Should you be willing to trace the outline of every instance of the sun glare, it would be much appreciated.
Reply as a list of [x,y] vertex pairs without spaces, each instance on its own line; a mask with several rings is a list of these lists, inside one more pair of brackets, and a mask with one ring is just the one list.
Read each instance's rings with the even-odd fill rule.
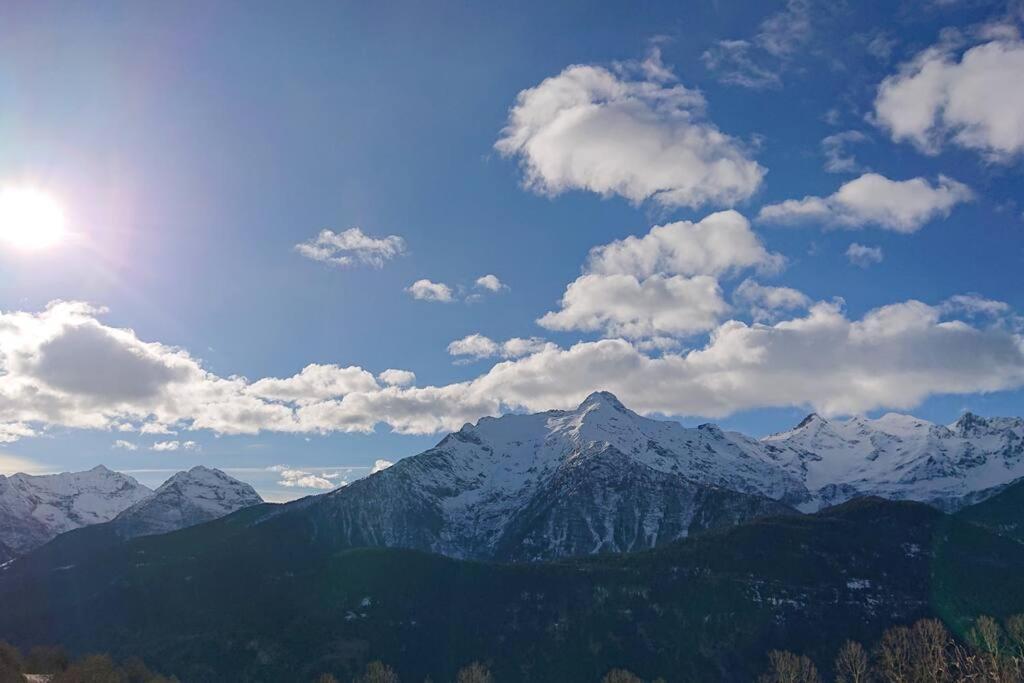
[[52,196],[40,190],[28,188],[6,188],[0,191],[0,241],[19,249],[33,251],[49,248],[61,242],[65,236],[65,225],[64,214],[60,206]]

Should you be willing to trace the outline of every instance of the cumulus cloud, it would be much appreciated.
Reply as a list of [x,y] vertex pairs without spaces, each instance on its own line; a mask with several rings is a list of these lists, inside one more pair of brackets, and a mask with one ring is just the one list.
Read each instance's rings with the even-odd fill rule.
[[590,391],[604,386],[641,412],[718,417],[742,410],[763,407],[802,406],[827,414],[858,413],[880,408],[910,409],[932,394],[987,392],[1024,385],[1024,348],[1020,337],[997,326],[978,328],[959,320],[945,320],[941,309],[914,300],[870,310],[861,320],[848,320],[838,303],[821,302],[813,305],[805,316],[766,325],[729,321],[716,328],[706,346],[684,353],[651,358],[627,341],[612,339],[577,344],[571,348],[547,351],[513,362],[502,363],[474,382],[471,389],[501,396],[504,402],[527,409],[571,406]]
[[386,369],[378,375],[378,379],[383,383],[389,386],[408,386],[414,384],[416,380],[416,374],[410,371],[398,369]]
[[977,151],[992,161],[1007,161],[1018,155],[1024,148],[1024,90],[1021,86],[1021,75],[1024,71],[1024,44],[1015,27],[1005,26],[991,27],[984,33],[990,40],[974,46],[959,54],[959,40],[947,39],[919,54],[880,84],[874,104],[874,118],[877,124],[888,131],[894,141],[909,141],[926,153],[936,154],[947,140],[961,147]]
[[854,130],[849,130],[827,136],[821,142],[822,151],[825,157],[825,171],[832,173],[853,173],[862,170],[861,166],[852,155],[846,151],[847,145],[866,142],[868,138],[864,133]]
[[173,440],[169,441],[163,441],[155,442],[150,448],[152,450],[161,452],[183,450],[195,450],[198,448],[198,444],[194,441],[184,441]]
[[[839,303],[818,302],[802,315],[769,324],[749,324],[733,320],[718,324],[701,347],[674,353],[667,345],[656,358],[625,339],[604,339],[564,348],[551,344],[525,356],[502,360],[474,379],[440,386],[413,387],[310,382],[310,373],[299,373],[287,384],[253,382],[243,377],[221,377],[209,372],[184,350],[140,340],[133,331],[102,325],[99,309],[72,302],[54,303],[41,312],[0,313],[0,425],[32,429],[59,426],[112,430],[157,424],[184,431],[209,430],[217,434],[369,432],[382,423],[401,433],[428,433],[459,428],[465,422],[511,410],[540,410],[571,407],[593,390],[609,389],[640,412],[715,417],[753,408],[799,406],[830,414],[868,411],[880,408],[909,409],[931,395],[985,392],[1024,386],[1024,344],[1007,308],[972,294],[933,306],[912,300],[878,308],[857,319],[848,319]],[[98,338],[123,347],[120,351],[184,371],[139,378],[140,387],[111,385],[109,378],[50,384],[51,375],[38,373],[40,350],[75,327],[100,327]],[[346,381],[362,377],[359,369],[334,367]],[[313,396],[296,396],[296,386],[309,387]],[[188,448],[186,440],[162,442]],[[770,301],[777,291],[757,298]]]
[[616,69],[577,64],[519,94],[495,148],[503,155],[519,159],[528,189],[553,196],[575,188],[605,195],[619,195],[637,204],[648,199],[665,207],[694,206],[709,204],[732,205],[747,198],[759,188],[765,170],[750,157],[742,144],[718,129],[705,115],[706,103],[700,92],[680,85],[655,51],[642,65],[617,65]]
[[401,237],[394,235],[378,238],[367,235],[357,226],[338,233],[328,229],[323,230],[314,238],[295,245],[295,250],[303,256],[318,261],[344,267],[360,264],[381,268],[385,262],[405,253],[405,242]]
[[418,300],[447,303],[452,302],[454,294],[452,288],[443,283],[432,282],[430,279],[420,279],[415,282],[406,289],[409,294]]
[[611,275],[586,274],[571,283],[562,297],[560,310],[547,313],[536,321],[543,327],[553,330],[603,331],[606,335],[640,338],[663,334],[684,336],[712,329],[728,309],[717,279],[704,275],[691,277],[656,275],[641,280],[632,275],[615,274]]
[[393,462],[383,459],[376,459],[374,465],[370,471],[371,475],[389,468],[389,467],[393,466]]
[[335,365],[309,364],[297,374],[288,378],[264,378],[254,382],[246,388],[247,393],[267,400],[287,402],[313,402],[338,397],[357,391],[373,391],[379,388],[373,374],[358,367],[340,367]]
[[937,183],[933,185],[923,178],[895,181],[875,173],[867,173],[845,183],[833,194],[827,197],[810,196],[765,206],[759,213],[759,220],[778,223],[819,222],[827,226],[843,228],[859,228],[872,225],[899,232],[908,233],[915,232],[932,219],[948,216],[954,206],[972,199],[974,194],[967,186],[943,175],[939,175]]
[[846,252],[846,255],[851,264],[855,265],[862,268],[867,268],[872,265],[881,263],[884,257],[883,251],[881,247],[863,245],[855,242],[850,244]]
[[751,279],[747,279],[742,282],[733,293],[734,302],[749,309],[754,320],[759,321],[765,321],[772,320],[782,311],[808,308],[811,303],[811,299],[798,290],[787,287],[762,285]]
[[134,451],[138,449],[137,444],[123,439],[118,439],[113,442],[113,448],[121,449],[125,450]]
[[547,313],[537,321],[542,327],[555,330],[602,331],[609,336],[623,336],[634,339],[657,336],[688,335],[713,329],[729,308],[723,297],[717,278],[749,267],[772,273],[784,265],[783,256],[768,251],[751,229],[748,221],[737,212],[730,210],[712,214],[697,223],[682,221],[654,227],[643,237],[633,236],[591,249],[583,274],[568,286],[560,302],[560,310]]
[[627,274],[642,278],[661,273],[684,275],[708,275],[717,276],[751,267],[773,272],[778,270],[784,265],[784,258],[779,254],[769,252],[751,228],[746,218],[735,210],[715,212],[698,222],[680,221],[654,227],[643,237],[632,236],[593,248],[589,255],[585,271],[601,275]]
[[475,285],[480,288],[493,292],[497,292],[509,289],[498,277],[492,274],[488,274],[478,278],[475,282]]
[[291,468],[285,465],[277,465],[266,468],[270,471],[279,474],[279,485],[290,488],[302,488],[322,490],[330,490],[335,488],[339,485],[332,481],[332,477],[317,474],[303,470]]
[[450,343],[447,348],[449,354],[453,356],[461,356],[479,360],[485,358],[499,357],[504,358],[515,358],[531,354],[546,348],[550,343],[539,337],[521,338],[512,338],[503,342],[498,342],[477,332]]

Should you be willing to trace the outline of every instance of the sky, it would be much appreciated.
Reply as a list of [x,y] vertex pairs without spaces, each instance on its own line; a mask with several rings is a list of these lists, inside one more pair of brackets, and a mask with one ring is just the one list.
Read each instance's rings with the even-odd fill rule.
[[250,482],[270,501],[321,492],[434,445],[446,432],[485,415],[575,407],[591,390],[610,390],[637,412],[694,425],[710,421],[757,436],[789,428],[811,410],[830,417],[900,411],[945,424],[968,410],[984,415],[1024,415],[1024,192],[1023,6],[978,0],[560,3],[61,3],[13,1],[0,9],[0,472],[81,470],[103,463],[155,486],[173,472],[202,462]]

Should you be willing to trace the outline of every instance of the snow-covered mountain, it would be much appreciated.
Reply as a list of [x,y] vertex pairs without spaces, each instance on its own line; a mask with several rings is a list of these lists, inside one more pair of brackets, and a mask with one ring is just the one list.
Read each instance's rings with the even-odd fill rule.
[[856,417],[844,420],[827,420],[815,414],[810,415],[792,430],[766,437],[760,441],[767,449],[765,455],[804,483],[810,496],[801,508],[812,509],[844,501],[857,495],[875,495],[893,499],[907,499],[931,503],[945,509],[953,509],[984,498],[1024,475],[1024,420],[1017,418],[984,418],[968,413],[949,426],[938,425],[906,415],[891,413],[876,419]]
[[311,535],[329,544],[412,547],[458,557],[506,560],[533,560],[591,553],[636,550],[675,540],[702,529],[731,525],[763,514],[816,510],[863,494],[928,502],[949,509],[986,497],[1024,474],[1023,421],[966,415],[948,428],[904,415],[829,421],[812,414],[790,431],[756,440],[709,424],[689,429],[676,422],[647,419],[625,408],[611,393],[593,393],[575,410],[486,418],[444,438],[437,446],[344,488],[300,502],[279,515],[300,521]]
[[419,548],[458,557],[523,560],[643,549],[682,538],[697,530],[730,525],[763,514],[794,512],[784,501],[804,501],[807,492],[797,476],[759,456],[761,448],[755,440],[708,425],[689,430],[678,423],[646,419],[627,409],[611,393],[593,393],[575,410],[486,418],[444,438],[436,447],[304,505],[303,511],[319,536],[344,545],[380,545]]
[[98,466],[88,471],[47,475],[29,475],[21,473],[10,476],[0,475],[0,558],[22,554],[69,530],[109,521],[131,506],[151,496],[153,492],[129,476]]
[[218,469],[196,466],[189,470],[177,473],[160,486],[152,495],[136,503],[119,514],[111,523],[120,537],[125,538],[164,533],[213,520],[245,507],[259,504],[264,501],[251,486],[227,475]]

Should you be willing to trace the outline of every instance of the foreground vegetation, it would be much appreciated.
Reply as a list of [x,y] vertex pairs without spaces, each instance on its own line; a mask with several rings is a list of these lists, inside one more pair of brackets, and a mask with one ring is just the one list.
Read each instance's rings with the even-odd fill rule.
[[1001,621],[1024,610],[1024,543],[1001,534],[1020,514],[1018,506],[989,504],[970,520],[918,504],[862,499],[814,515],[769,518],[642,553],[576,558],[555,563],[506,565],[470,562],[399,549],[331,547],[300,526],[245,510],[215,523],[96,549],[37,551],[0,573],[0,635],[22,646],[43,642],[61,643],[76,653],[103,651],[120,660],[134,656],[188,683],[236,681],[314,681],[325,672],[345,683],[365,674],[368,662],[385,661],[405,682],[452,682],[469,662],[483,662],[497,681],[595,683],[614,669],[630,670],[644,680],[753,682],[766,670],[770,650],[789,650],[805,656],[830,680],[835,656],[846,640],[863,642],[871,659],[887,628],[924,619],[941,619],[963,644],[978,614],[989,614]]
[[138,658],[130,658],[119,664],[106,654],[90,654],[74,661],[62,648],[45,646],[32,647],[25,656],[13,645],[0,641],[0,683],[25,683],[27,674],[43,676],[51,683],[176,683],[178,679],[165,677],[153,672]]
[[[879,641],[869,650],[854,640],[847,640],[840,648],[832,665],[830,677],[822,676],[812,658],[787,651],[774,650],[767,654],[768,670],[758,678],[758,683],[823,683],[826,679],[839,683],[1024,683],[1024,613],[1007,617],[1002,624],[987,616],[978,617],[963,640],[956,639],[940,620],[923,618],[910,626],[895,626],[885,631]],[[136,657],[119,664],[107,655],[92,654],[74,661],[59,647],[33,647],[25,657],[13,645],[0,641],[0,683],[25,683],[25,674],[46,675],[51,683],[170,683],[178,681],[152,672]],[[353,683],[402,683],[392,666],[374,660],[358,675],[351,679]],[[497,683],[486,664],[474,662],[456,672],[454,683]],[[640,677],[625,669],[611,669],[601,679],[601,683],[645,683]],[[323,673],[314,683],[341,683],[333,674]],[[665,678],[657,678],[650,683],[665,683]]]
[[[857,641],[848,640],[840,648],[833,664],[831,680],[837,683],[1024,683],[1024,613],[1008,617],[1002,625],[986,615],[977,619],[963,642],[953,637],[941,621],[934,619],[922,619],[910,626],[897,626],[886,630],[878,643],[869,652]],[[768,655],[768,671],[758,678],[758,683],[822,683],[826,680],[810,657],[773,649]],[[369,664],[362,675],[355,677],[352,683],[401,683],[398,675],[389,665],[376,661]],[[497,683],[486,665],[476,662],[460,669],[454,683]],[[640,677],[625,669],[612,669],[601,678],[601,683],[645,683]],[[332,674],[322,674],[315,683],[340,683]],[[665,683],[665,678],[658,678],[650,683]]]

